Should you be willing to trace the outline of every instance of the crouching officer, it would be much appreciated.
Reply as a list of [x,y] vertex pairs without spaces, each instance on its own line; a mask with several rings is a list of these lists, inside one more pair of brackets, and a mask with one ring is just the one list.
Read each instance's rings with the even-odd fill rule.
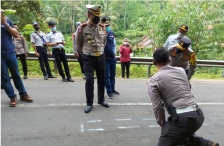
[[[68,64],[67,57],[65,53],[64,47],[65,43],[64,37],[63,37],[62,33],[57,31],[56,28],[55,23],[53,22],[48,22],[49,28],[52,30],[46,36],[46,41],[48,46],[52,46],[52,53],[55,59],[60,76],[61,75],[63,83],[64,82],[74,82],[74,81],[71,77]],[[65,73],[63,71],[61,64],[62,61],[64,67]],[[66,73],[67,80],[65,77],[65,76]]]
[[[190,38],[184,37],[183,38],[179,40],[179,42],[175,45],[174,45],[169,48],[168,48],[171,58],[171,60],[170,65],[175,67],[182,67],[185,71],[188,77],[188,80],[190,80],[195,71],[197,63],[196,58],[196,56],[193,50],[190,48],[189,47],[191,44]],[[189,66],[187,65],[190,64]]]
[[[161,135],[159,139],[158,146],[170,146],[185,145],[186,141],[191,146],[217,146],[220,144],[205,139],[201,137],[192,136],[202,125],[204,121],[204,116],[202,110],[198,106],[197,102],[195,101],[191,92],[186,74],[184,69],[180,67],[175,67],[169,66],[170,59],[169,58],[169,53],[167,49],[161,47],[156,50],[153,55],[153,62],[158,69],[159,70],[156,74],[149,78],[148,83],[148,93],[151,99],[155,116],[158,124],[162,127]],[[170,116],[166,122],[165,115],[165,109],[168,110]],[[165,108],[162,105],[162,100],[164,103]]]
[[77,47],[77,49],[80,55],[82,55],[84,67],[84,73],[86,77],[86,82],[85,86],[87,105],[85,108],[85,113],[87,113],[91,111],[93,105],[94,93],[94,70],[96,70],[98,89],[98,104],[99,104],[105,107],[109,107],[108,103],[105,102],[104,92],[105,80],[104,72],[105,66],[104,53],[104,49],[106,42],[106,32],[103,24],[99,23],[100,21],[100,14],[102,7],[103,6],[97,5],[85,5],[88,10],[88,21],[85,23],[81,24],[78,28],[76,32],[75,43]]

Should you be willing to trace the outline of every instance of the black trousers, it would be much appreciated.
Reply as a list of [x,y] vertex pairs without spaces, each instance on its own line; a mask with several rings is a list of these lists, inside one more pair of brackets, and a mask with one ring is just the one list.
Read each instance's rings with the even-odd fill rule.
[[105,67],[105,63],[104,54],[100,56],[96,57],[95,56],[91,56],[83,54],[83,55],[84,73],[86,77],[85,89],[86,95],[86,101],[88,106],[92,106],[93,105],[94,93],[94,70],[96,70],[97,79],[98,95],[98,102],[102,102],[106,99],[104,97],[105,87],[105,79],[104,75]]
[[22,69],[25,76],[27,76],[27,64],[25,54],[18,54],[20,55],[16,55],[17,59],[18,57],[22,65]]
[[[66,73],[66,77],[68,78],[71,78],[70,71],[68,65],[67,57],[65,53],[65,50],[64,49],[58,50],[60,49],[53,49],[52,53],[55,59],[55,61],[57,65],[58,71],[61,77],[64,78],[65,78],[65,76]],[[65,72],[65,75],[64,73],[64,71],[63,71],[61,63],[63,64]]]
[[[168,121],[163,125],[161,135],[159,139],[158,146],[172,146],[181,145],[185,144],[186,140],[196,132],[202,125],[204,121],[204,116],[202,111],[199,107],[198,111],[194,112],[195,111],[179,114],[178,115],[178,121]],[[193,119],[188,117],[192,117],[198,119],[194,121],[191,120]]]
[[83,60],[82,55],[79,54],[79,56],[78,60],[81,70],[82,73],[84,74],[83,64]]
[[[52,75],[49,64],[48,59],[47,49],[42,47],[36,46],[37,52],[39,53],[40,57],[38,57],[39,63],[40,63],[41,71],[42,71],[44,76],[45,76],[49,75],[47,76],[52,76]],[[45,69],[46,66],[46,71]]]
[[130,62],[131,61],[127,62],[121,62],[122,76],[124,79],[125,75],[125,67],[126,69],[126,77],[129,78]]

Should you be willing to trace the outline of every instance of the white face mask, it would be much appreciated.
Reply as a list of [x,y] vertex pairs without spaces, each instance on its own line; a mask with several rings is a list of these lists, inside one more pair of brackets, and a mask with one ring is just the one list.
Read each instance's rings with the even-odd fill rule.
[[184,37],[184,35],[182,33],[178,32],[177,34],[177,38],[180,39]]
[[126,45],[129,43],[127,42],[122,43],[125,45]]

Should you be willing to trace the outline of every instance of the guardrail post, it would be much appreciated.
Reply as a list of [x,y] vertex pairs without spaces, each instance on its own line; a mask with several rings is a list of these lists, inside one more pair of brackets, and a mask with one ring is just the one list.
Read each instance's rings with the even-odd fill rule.
[[148,65],[147,74],[149,79],[150,76],[150,73],[151,65]]
[[224,70],[223,68],[222,75],[224,78]]

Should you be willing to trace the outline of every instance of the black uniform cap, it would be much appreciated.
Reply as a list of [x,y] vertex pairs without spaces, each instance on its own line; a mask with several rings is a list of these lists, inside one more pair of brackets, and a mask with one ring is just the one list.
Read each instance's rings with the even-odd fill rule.
[[185,37],[182,37],[184,38],[180,39],[177,45],[177,46],[180,50],[184,50],[188,48],[191,44],[191,40],[189,38]]
[[110,21],[111,21],[109,17],[108,16],[104,16],[101,20],[101,24],[102,23],[106,25],[110,25]]
[[49,23],[48,21],[48,26],[56,25],[55,24],[55,22],[50,21]]
[[180,29],[184,31],[188,31],[188,26],[184,24],[178,27],[178,29]]

